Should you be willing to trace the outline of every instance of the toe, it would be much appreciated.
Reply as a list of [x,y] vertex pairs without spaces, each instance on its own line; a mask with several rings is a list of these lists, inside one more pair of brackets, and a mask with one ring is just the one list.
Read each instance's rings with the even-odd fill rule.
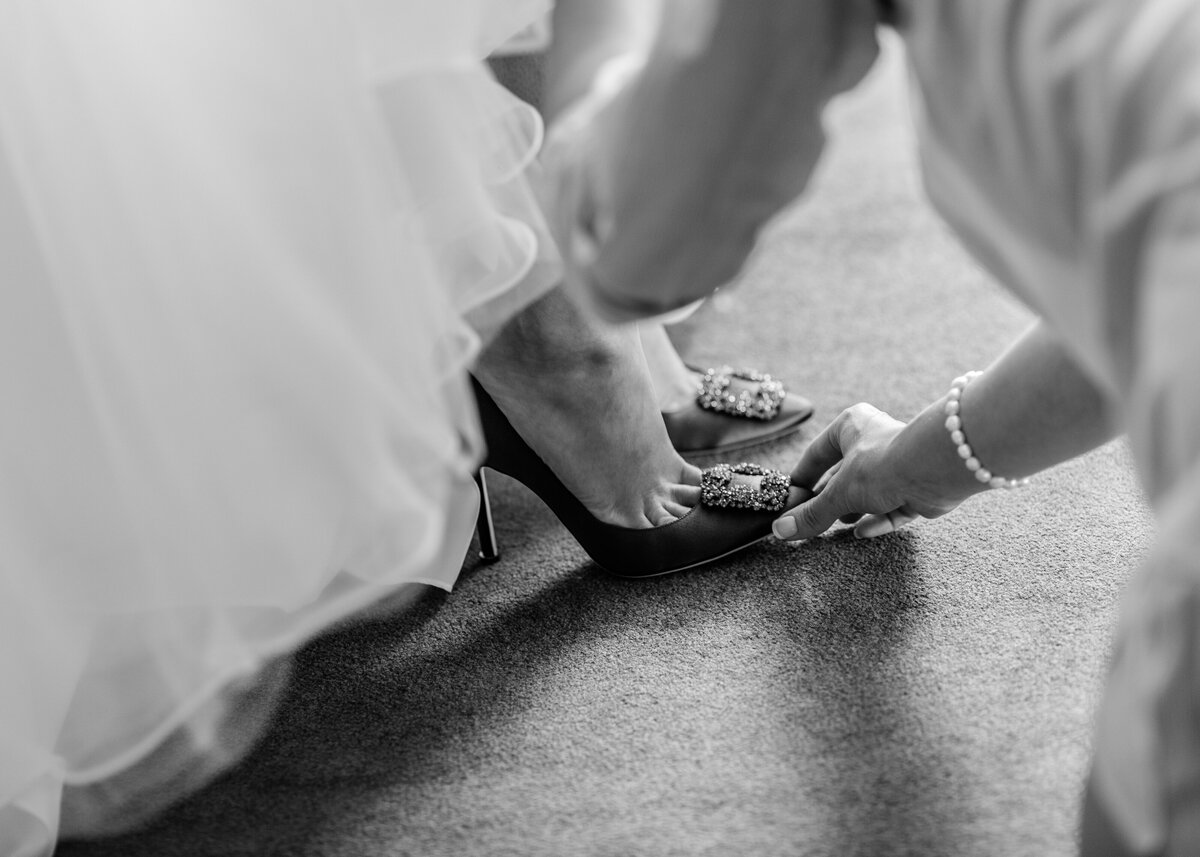
[[701,491],[698,485],[676,485],[671,492],[671,500],[677,504],[685,507],[689,509],[699,504],[701,496]]
[[668,501],[664,504],[652,518],[653,525],[657,527],[672,523],[685,516],[691,511],[690,507],[684,506],[680,504]]
[[697,504],[669,503],[665,506],[675,520],[686,516],[692,512],[694,505],[699,505],[697,500]]

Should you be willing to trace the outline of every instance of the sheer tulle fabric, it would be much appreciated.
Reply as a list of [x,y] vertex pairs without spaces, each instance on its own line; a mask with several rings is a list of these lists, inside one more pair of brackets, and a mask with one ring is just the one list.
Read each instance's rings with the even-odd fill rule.
[[0,387],[8,406],[0,427],[0,777],[0,853],[44,854],[54,841],[61,788],[107,781],[184,735],[192,749],[220,751],[226,698],[273,659],[339,618],[412,581],[449,588],[468,544],[475,508],[470,476],[481,449],[464,375],[482,337],[557,280],[557,261],[523,176],[540,142],[540,121],[488,78],[479,59],[541,11],[544,3],[438,2],[217,2],[112,0],[90,4],[0,2]]

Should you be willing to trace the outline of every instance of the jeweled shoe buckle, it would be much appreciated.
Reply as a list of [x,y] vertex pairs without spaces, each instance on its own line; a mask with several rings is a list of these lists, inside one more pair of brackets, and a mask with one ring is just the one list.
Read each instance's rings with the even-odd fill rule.
[[[768,374],[748,369],[734,369],[724,366],[719,369],[709,369],[702,375],[696,401],[702,408],[735,416],[763,420],[774,420],[786,395],[784,384]],[[734,379],[753,383],[754,387],[734,392],[731,388]]]
[[[701,478],[701,501],[704,505],[727,508],[738,508],[759,511],[781,511],[785,508],[789,490],[789,479],[781,471],[765,468],[755,464],[745,462],[732,465],[724,463],[703,470]],[[755,476],[761,477],[759,487],[755,489],[743,483],[734,483],[734,475]]]

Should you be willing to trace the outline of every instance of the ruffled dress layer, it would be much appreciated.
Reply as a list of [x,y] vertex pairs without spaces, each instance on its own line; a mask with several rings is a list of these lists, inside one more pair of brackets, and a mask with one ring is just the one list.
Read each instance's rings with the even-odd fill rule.
[[1160,528],[1155,553],[1131,579],[1124,599],[1111,674],[1098,715],[1092,783],[1097,797],[1132,853],[1200,853],[1200,701],[1200,401],[1200,70],[1200,6],[1192,0],[1059,0],[1029,4],[1012,0],[913,0],[904,36],[911,65],[925,183],[935,204],[986,267],[1044,317],[1107,396],[1113,412],[1127,427],[1143,485],[1155,508]]
[[0,397],[6,404],[0,426],[0,854],[45,855],[60,832],[85,835],[118,828],[205,781],[238,757],[269,715],[289,653],[321,629],[412,582],[451,587],[469,541],[477,504],[471,477],[482,446],[464,373],[489,332],[559,279],[559,265],[524,176],[540,144],[541,121],[489,78],[480,59],[545,11],[545,3],[480,0],[263,0],[259,2],[0,0]]

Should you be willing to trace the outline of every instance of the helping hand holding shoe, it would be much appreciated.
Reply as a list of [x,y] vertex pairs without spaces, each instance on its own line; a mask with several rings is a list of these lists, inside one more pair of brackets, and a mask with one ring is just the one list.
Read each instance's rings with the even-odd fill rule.
[[909,427],[869,404],[858,404],[842,412],[808,447],[791,473],[791,483],[812,493],[812,498],[781,516],[773,525],[776,537],[790,541],[816,537],[839,521],[853,525],[856,538],[871,538],[892,532],[919,517],[936,518],[954,509],[976,490],[968,485],[952,485],[937,478],[937,468],[930,468],[913,444]]

